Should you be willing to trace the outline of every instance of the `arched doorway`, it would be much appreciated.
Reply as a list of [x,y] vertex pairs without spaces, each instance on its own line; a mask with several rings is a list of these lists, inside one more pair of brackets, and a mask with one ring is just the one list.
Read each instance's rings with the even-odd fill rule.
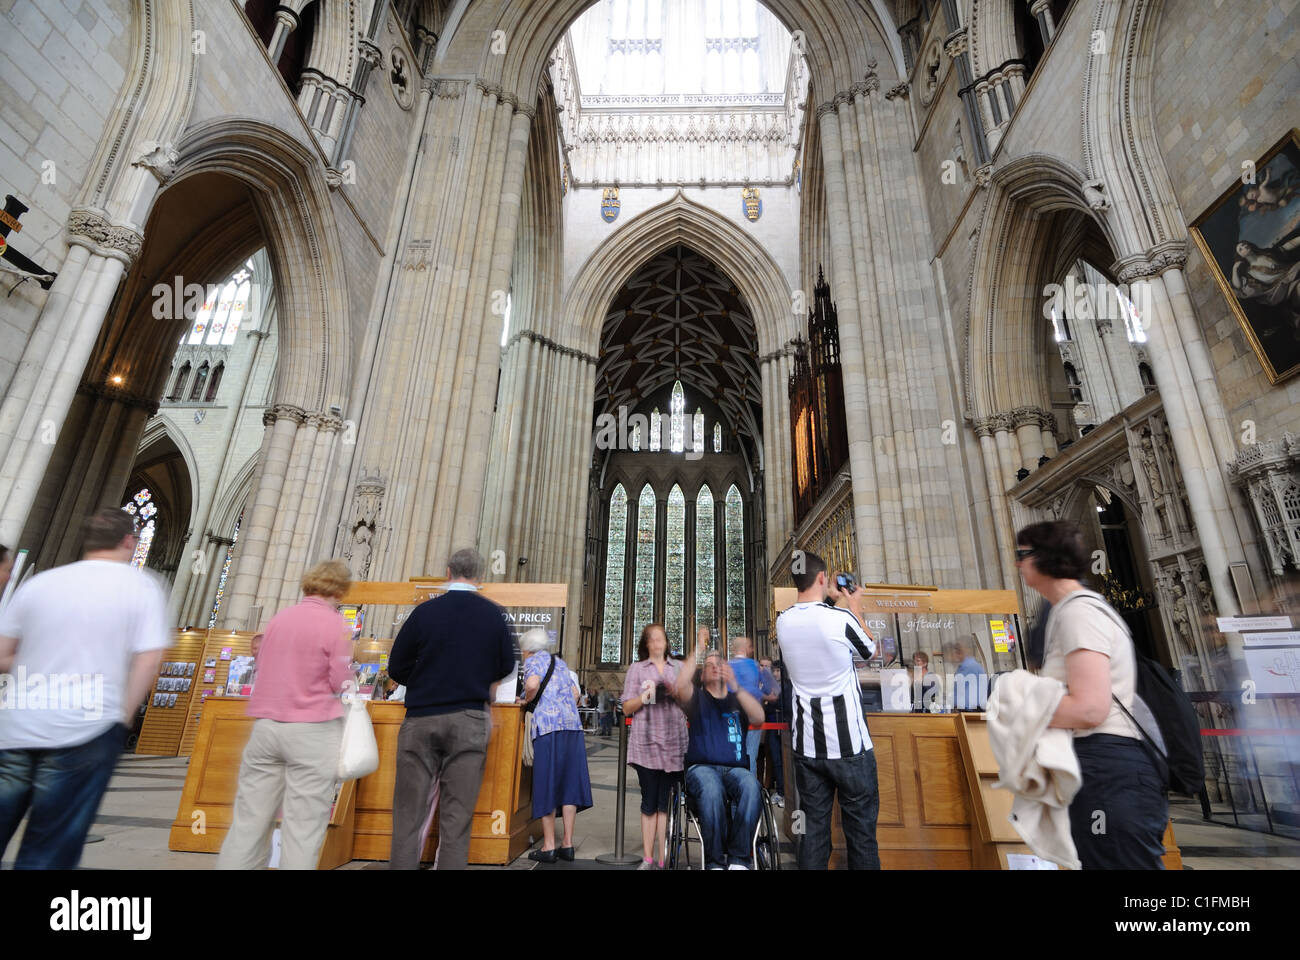
[[763,418],[754,321],[738,288],[713,262],[685,244],[674,244],[643,263],[614,295],[606,316],[596,368],[589,536],[595,543],[583,602],[598,639],[581,652],[583,668],[619,668],[635,659],[636,638],[647,623],[663,622],[674,652],[687,651],[698,626],[711,626],[718,639],[766,634],[766,553],[763,542]]

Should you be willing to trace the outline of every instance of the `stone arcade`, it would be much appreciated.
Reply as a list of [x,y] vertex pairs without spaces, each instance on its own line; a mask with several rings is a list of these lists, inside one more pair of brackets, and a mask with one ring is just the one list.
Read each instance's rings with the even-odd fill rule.
[[[1016,590],[1013,530],[1033,518],[1074,517],[1106,556],[1107,589],[1127,599],[1142,643],[1200,692],[1235,689],[1244,672],[1240,635],[1219,633],[1215,617],[1297,611],[1284,586],[1300,564],[1300,376],[1274,367],[1233,304],[1190,228],[1291,131],[1300,84],[1300,8],[1267,2],[1223,8],[1196,0],[554,0],[84,0],[75,16],[47,17],[44,3],[9,3],[0,54],[0,182],[24,203],[23,252],[58,276],[48,292],[6,263],[0,314],[0,540],[44,568],[74,557],[77,519],[96,506],[132,504],[150,531],[140,559],[169,578],[175,623],[253,629],[295,597],[304,565],[328,554],[347,557],[358,577],[381,582],[440,572],[452,547],[472,543],[495,558],[493,577],[571,585],[563,653],[596,686],[615,686],[645,621],[663,620],[677,639],[704,623],[769,644],[772,587],[787,585],[793,550],[813,549],[870,582]],[[1287,757],[1258,755],[1268,796],[1295,799]],[[599,418],[635,415],[625,443],[597,442]],[[1231,755],[1210,765],[1212,792],[1237,782]],[[1206,697],[1205,726],[1233,726],[1242,718]],[[1255,194],[1290,211],[1295,190]]]

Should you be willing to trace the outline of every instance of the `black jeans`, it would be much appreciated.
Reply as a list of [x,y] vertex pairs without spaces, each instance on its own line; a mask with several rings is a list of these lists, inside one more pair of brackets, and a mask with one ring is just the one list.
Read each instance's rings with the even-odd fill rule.
[[1080,764],[1082,783],[1069,808],[1071,832],[1083,870],[1111,869],[1163,870],[1163,837],[1168,818],[1168,799],[1166,789],[1145,746],[1138,739],[1104,734],[1074,739],[1074,748]]
[[815,759],[796,755],[794,761],[796,783],[805,831],[798,853],[798,870],[826,870],[831,852],[831,822],[833,805],[838,793],[842,825],[848,853],[848,866],[850,870],[880,869],[876,832],[879,801],[876,758],[872,749],[857,756],[838,759]]

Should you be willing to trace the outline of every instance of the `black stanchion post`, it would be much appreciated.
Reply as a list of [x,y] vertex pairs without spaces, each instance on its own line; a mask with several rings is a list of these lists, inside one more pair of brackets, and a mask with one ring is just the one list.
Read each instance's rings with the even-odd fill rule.
[[597,862],[615,865],[629,865],[640,862],[641,858],[624,852],[625,842],[625,817],[627,778],[627,748],[628,726],[625,720],[620,706],[614,711],[619,730],[618,772],[617,779],[617,804],[615,816],[615,847],[614,852],[600,855],[595,858]]

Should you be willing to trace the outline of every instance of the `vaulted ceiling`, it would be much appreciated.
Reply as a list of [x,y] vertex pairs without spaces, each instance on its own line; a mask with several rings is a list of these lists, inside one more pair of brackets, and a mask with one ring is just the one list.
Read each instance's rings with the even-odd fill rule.
[[595,413],[616,412],[624,404],[631,413],[645,400],[680,378],[686,391],[687,413],[693,412],[697,398],[704,396],[722,411],[731,429],[761,442],[761,391],[756,352],[757,338],[753,319],[736,286],[710,261],[685,245],[672,246],[645,263],[613,300],[603,328],[597,374]]

